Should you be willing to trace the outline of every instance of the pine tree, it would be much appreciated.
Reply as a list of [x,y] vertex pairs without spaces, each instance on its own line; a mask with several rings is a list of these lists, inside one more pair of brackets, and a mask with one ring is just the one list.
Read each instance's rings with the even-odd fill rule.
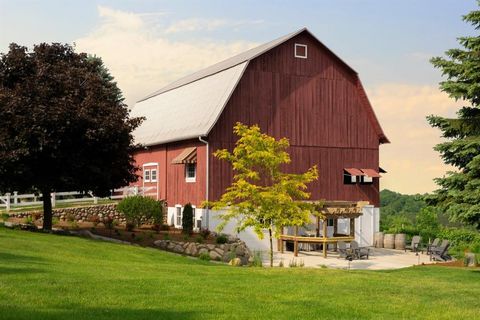
[[[437,57],[431,59],[431,63],[437,68],[441,69],[443,74],[448,79],[440,83],[441,90],[447,93],[452,99],[464,101],[468,105],[461,108],[457,113],[458,118],[448,118],[432,115],[427,118],[431,125],[440,129],[443,136],[447,141],[436,145],[434,149],[440,153],[444,162],[456,167],[457,171],[447,173],[444,177],[435,179],[440,188],[426,198],[427,202],[437,206],[448,214],[451,220],[469,224],[480,230],[480,34],[472,36],[460,37],[458,40],[462,48],[451,49],[445,52],[447,58]],[[473,11],[462,17],[464,21],[471,24],[477,33],[480,29],[480,11]]]

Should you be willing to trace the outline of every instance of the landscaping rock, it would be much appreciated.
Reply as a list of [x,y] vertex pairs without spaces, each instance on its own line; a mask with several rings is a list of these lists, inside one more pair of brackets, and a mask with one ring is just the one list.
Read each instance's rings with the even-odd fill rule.
[[212,260],[215,260],[220,261],[222,256],[214,250],[213,250],[209,252],[209,255]]

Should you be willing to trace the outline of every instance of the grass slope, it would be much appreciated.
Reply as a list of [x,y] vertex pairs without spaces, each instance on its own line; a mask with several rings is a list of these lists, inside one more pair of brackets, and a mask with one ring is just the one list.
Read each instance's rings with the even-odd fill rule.
[[200,261],[148,248],[114,244],[77,238],[8,230],[0,228],[0,319],[321,319],[411,318],[434,319],[480,319],[480,271],[435,267],[419,267],[393,271],[348,271],[325,269],[297,269],[237,268]]

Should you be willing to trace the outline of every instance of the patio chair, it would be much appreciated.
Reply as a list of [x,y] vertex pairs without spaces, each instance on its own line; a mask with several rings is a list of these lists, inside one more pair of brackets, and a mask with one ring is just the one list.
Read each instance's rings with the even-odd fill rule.
[[443,240],[441,245],[432,251],[430,258],[436,261],[447,261],[452,259],[450,255],[449,256],[448,251],[450,244],[448,240]]
[[370,249],[366,247],[359,247],[359,244],[355,241],[351,241],[350,246],[350,247],[353,251],[357,259],[361,259],[365,258],[368,260],[370,252]]
[[410,244],[405,246],[405,251],[406,253],[407,249],[412,251],[413,252],[419,252],[420,250],[421,237],[417,235],[418,236],[413,236]]
[[338,241],[337,244],[337,250],[339,254],[339,258],[344,258],[346,259],[353,258],[352,250],[348,249],[345,242],[343,241]]
[[431,254],[433,249],[437,248],[440,244],[440,240],[439,238],[435,238],[433,242],[427,246],[427,254]]

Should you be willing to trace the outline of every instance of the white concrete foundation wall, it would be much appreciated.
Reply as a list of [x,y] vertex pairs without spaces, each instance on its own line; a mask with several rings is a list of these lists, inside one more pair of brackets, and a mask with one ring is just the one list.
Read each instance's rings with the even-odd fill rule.
[[[181,215],[183,212],[183,207],[179,205],[178,205],[174,207],[168,207],[167,210],[167,223],[169,226],[173,226],[177,228],[182,228],[181,219],[180,217],[180,221],[178,221],[177,216],[177,212],[178,214],[177,208],[180,208]],[[206,228],[205,210],[204,209],[196,208],[195,206],[191,206],[195,209],[194,230],[199,230],[198,225],[199,227],[200,223],[202,228]],[[177,223],[180,222],[180,224]]]
[[[373,246],[374,242],[374,233],[379,231],[380,209],[370,205],[363,208],[363,215],[355,219],[355,238],[360,246]],[[224,228],[221,232],[227,234],[236,235],[243,241],[244,241],[251,250],[264,251],[269,250],[269,245],[268,230],[263,231],[264,238],[260,240],[251,227],[239,233],[236,232],[236,221],[231,220]],[[195,228],[200,219],[202,228],[207,228],[212,231],[219,232],[217,228],[222,220],[218,217],[223,211],[215,211],[209,210],[207,218],[207,213],[205,209],[199,209],[195,208]],[[177,225],[177,211],[176,207],[168,207],[167,220],[169,225],[181,228],[181,223]],[[349,223],[349,219],[338,219],[338,229],[340,233],[349,234],[350,228]],[[333,226],[327,226],[327,236],[333,236]],[[314,223],[306,227],[309,230],[315,230],[316,226]],[[286,228],[286,234],[293,234],[293,228]],[[277,242],[275,238],[273,244],[274,250],[277,250]],[[303,228],[299,228],[299,234],[303,233]],[[182,213],[184,207],[180,207]]]

